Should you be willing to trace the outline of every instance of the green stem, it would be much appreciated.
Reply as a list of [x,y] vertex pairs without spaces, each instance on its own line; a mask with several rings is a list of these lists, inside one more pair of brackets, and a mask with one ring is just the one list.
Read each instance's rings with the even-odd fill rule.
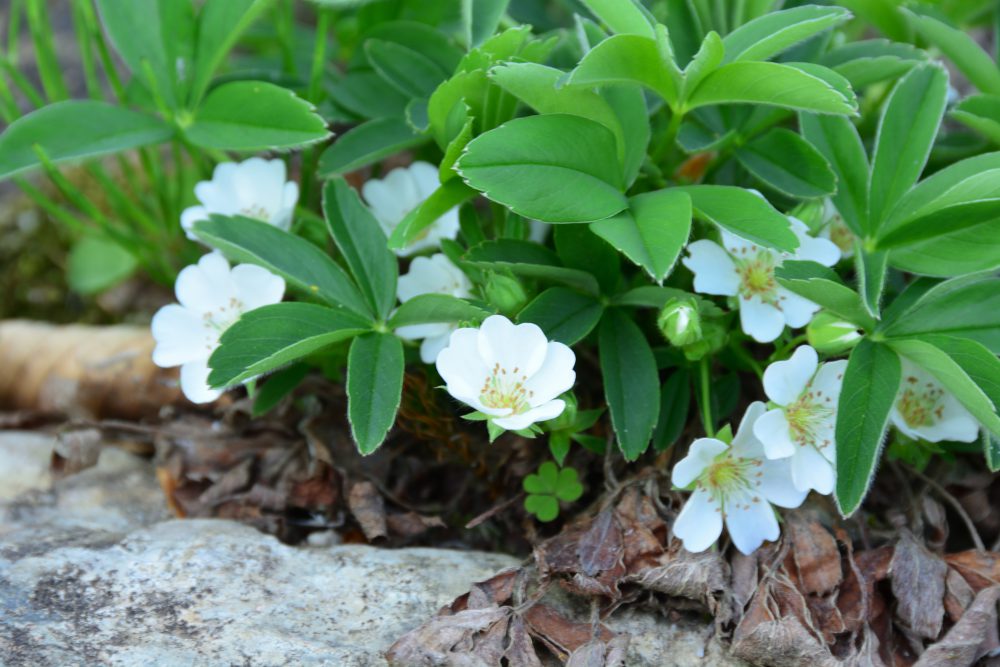
[[711,408],[710,357],[702,357],[699,366],[700,388],[700,405],[702,413],[702,419],[703,427],[707,437],[711,438],[715,436],[714,421]]
[[322,84],[325,67],[326,53],[330,23],[330,12],[320,8],[318,12],[313,53],[307,99],[314,104],[318,104],[322,93]]

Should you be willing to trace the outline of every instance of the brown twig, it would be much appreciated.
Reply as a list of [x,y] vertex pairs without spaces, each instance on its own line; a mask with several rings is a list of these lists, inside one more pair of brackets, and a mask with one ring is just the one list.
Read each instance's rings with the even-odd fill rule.
[[513,497],[489,509],[471,520],[465,525],[465,529],[472,529],[515,504],[525,496],[525,492],[521,492]]
[[[963,521],[978,551],[986,551],[985,546],[971,518],[958,500],[942,486],[934,480],[915,469],[911,467],[907,467],[910,472],[923,481],[940,495],[943,500],[949,504],[953,508]],[[992,549],[996,550],[997,546]]]

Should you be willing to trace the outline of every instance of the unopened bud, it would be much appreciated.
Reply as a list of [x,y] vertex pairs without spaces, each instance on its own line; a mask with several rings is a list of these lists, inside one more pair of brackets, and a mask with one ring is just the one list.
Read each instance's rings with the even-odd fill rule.
[[498,309],[500,313],[511,316],[515,315],[528,303],[528,296],[522,284],[514,277],[497,273],[490,276],[485,285],[484,292],[486,299]]
[[808,325],[806,329],[807,338],[810,345],[820,353],[829,354],[838,354],[846,351],[854,347],[863,336],[855,325],[845,321],[826,311],[817,314]]
[[684,355],[690,361],[698,361],[706,356],[714,354],[722,349],[726,345],[728,338],[728,330],[716,320],[708,319],[702,323],[702,337],[698,341],[683,348]]
[[545,427],[551,432],[571,429],[575,424],[577,419],[578,409],[577,399],[572,392],[568,392],[560,397],[565,403],[565,407],[562,413],[557,417],[544,423]]
[[698,342],[703,337],[701,316],[699,312],[697,303],[693,298],[674,298],[668,301],[659,314],[657,322],[659,328],[667,340],[676,347],[685,347]]

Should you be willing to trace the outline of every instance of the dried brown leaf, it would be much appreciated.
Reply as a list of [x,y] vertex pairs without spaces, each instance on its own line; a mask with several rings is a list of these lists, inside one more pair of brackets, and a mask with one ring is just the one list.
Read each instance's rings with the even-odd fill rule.
[[474,654],[474,637],[480,633],[489,634],[490,629],[496,624],[507,620],[511,612],[510,607],[494,607],[483,609],[468,609],[450,616],[436,616],[420,627],[404,635],[389,648],[385,656],[391,667],[427,667],[443,665],[458,667],[486,667],[491,664]]
[[351,486],[348,496],[348,507],[358,522],[366,538],[371,541],[388,536],[388,529],[384,501],[374,484],[367,481],[361,481]]
[[750,606],[734,632],[731,651],[735,656],[756,664],[764,664],[773,667],[800,667],[805,664],[814,667],[834,667],[840,665],[828,649],[805,627],[795,615],[783,615],[774,608],[775,604],[771,599],[767,582],[761,584]]
[[959,621],[954,625],[942,639],[928,648],[916,663],[915,667],[956,667],[971,666],[988,652],[996,648],[997,616],[997,603],[1000,598],[1000,586],[995,586],[981,591]]
[[64,477],[78,473],[97,464],[102,446],[102,434],[98,429],[88,428],[62,432],[58,434],[53,449],[50,468],[57,477]]
[[944,602],[947,613],[952,622],[958,621],[975,598],[975,592],[962,575],[953,568],[949,568],[946,578],[946,592]]
[[489,579],[474,583],[468,592],[458,597],[448,606],[442,609],[439,613],[453,613],[468,609],[483,608],[503,605],[510,601],[517,578],[521,575],[522,569],[518,567],[513,567],[502,570]]
[[392,535],[407,538],[412,538],[420,535],[433,528],[443,528],[448,527],[440,517],[422,515],[416,512],[409,512],[389,514],[386,518],[388,529]]
[[537,667],[542,667],[541,663],[534,648],[533,643],[523,620],[516,615],[510,622],[509,633],[510,642],[506,650],[505,655],[510,666]]
[[608,508],[601,512],[580,539],[578,545],[578,555],[583,574],[592,578],[600,572],[611,570],[623,558],[622,532],[612,510]]
[[944,606],[945,580],[947,573],[947,565],[941,558],[926,549],[909,530],[902,529],[890,566],[892,591],[897,600],[896,615],[905,627],[925,639],[935,639],[941,632],[945,611]]
[[581,646],[571,654],[565,667],[624,667],[628,646],[628,636],[619,635],[606,642],[599,640],[593,640]]
[[702,602],[711,613],[719,611],[719,601],[728,586],[728,567],[722,556],[717,552],[706,551],[699,553],[691,553],[681,547],[679,542],[673,542],[670,550],[661,555],[657,560],[657,565],[629,575],[625,581],[637,584],[643,588],[675,597],[682,597]]
[[593,636],[594,629],[590,623],[580,623],[572,621],[550,606],[543,604],[537,604],[524,611],[523,616],[529,632],[544,644],[561,660],[566,660],[570,654],[584,644],[594,639],[608,641],[614,637],[613,633],[603,625],[599,626],[597,638]]
[[802,592],[809,594],[823,594],[839,586],[843,579],[839,552],[833,536],[817,522],[793,518],[788,524],[788,534],[791,546],[791,554],[795,562]]
[[995,552],[984,552],[972,550],[946,555],[945,560],[961,574],[976,592],[989,587],[1000,585],[1000,555]]

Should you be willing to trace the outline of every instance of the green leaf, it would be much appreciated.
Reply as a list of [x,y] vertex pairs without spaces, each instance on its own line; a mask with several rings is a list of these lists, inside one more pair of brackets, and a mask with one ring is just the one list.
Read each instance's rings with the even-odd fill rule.
[[462,18],[466,45],[471,49],[479,46],[494,34],[506,10],[510,0],[461,0]]
[[737,149],[735,156],[747,170],[778,191],[795,198],[816,198],[833,194],[837,186],[837,179],[828,162],[818,150],[795,132],[782,128],[775,128]]
[[450,295],[433,293],[419,295],[403,303],[390,318],[387,324],[390,329],[420,324],[438,323],[479,322],[491,313],[465,300]]
[[626,460],[634,461],[647,449],[659,416],[659,382],[657,377],[655,360],[645,336],[633,320],[620,310],[612,309],[606,312],[599,329],[599,354],[606,399],[619,446]]
[[626,189],[634,183],[646,158],[652,132],[649,120],[649,114],[644,93],[640,87],[632,85],[615,85],[602,88],[600,94],[611,107],[623,129],[623,164],[624,184]]
[[73,245],[67,261],[67,281],[71,289],[80,294],[87,295],[96,294],[121,282],[134,272],[137,266],[137,261],[133,255],[116,243],[103,237],[87,236]]
[[691,198],[695,216],[719,226],[755,244],[788,252],[794,251],[799,245],[798,239],[792,231],[788,218],[772,207],[769,202],[748,190],[732,186],[712,185],[696,185],[675,188],[671,191],[687,193]]
[[286,88],[260,81],[237,81],[224,84],[211,91],[195,114],[193,122],[183,130],[188,140],[203,148],[238,151],[256,151],[299,148],[324,140],[331,136],[323,119],[316,114],[313,106]]
[[177,59],[182,55],[178,48],[182,35],[194,35],[194,19],[193,6],[190,0],[131,0],[127,2],[112,0],[96,0],[102,24],[115,49],[132,72],[134,77],[150,90],[170,108],[177,108],[182,98],[182,87],[177,74],[191,67],[190,59],[178,63]]
[[404,218],[394,229],[388,241],[388,248],[395,250],[403,250],[419,239],[422,232],[432,225],[447,212],[476,196],[477,192],[469,187],[460,179],[454,178],[441,185],[418,206],[407,214]]
[[901,363],[896,353],[889,348],[865,338],[861,340],[852,352],[845,373],[839,401],[836,427],[837,459],[836,501],[842,514],[849,517],[859,507],[874,477],[887,427],[890,413],[900,383]]
[[0,181],[40,165],[39,157],[34,148],[38,146],[52,163],[56,164],[114,153],[166,141],[173,136],[173,129],[159,119],[99,101],[80,101],[72,100],[52,104],[25,115],[11,123],[0,136]]
[[904,10],[911,23],[922,36],[943,52],[966,77],[974,85],[982,92],[1000,96],[1000,70],[988,53],[984,51],[969,33],[952,27],[930,16],[921,16]]
[[749,103],[760,104],[826,114],[853,115],[857,110],[848,99],[832,85],[823,79],[792,66],[768,62],[735,62],[721,66],[706,77],[686,101],[689,109],[708,105]]
[[563,465],[571,447],[571,438],[568,432],[564,431],[549,432],[548,441],[550,453],[559,465]]
[[642,194],[631,198],[629,209],[615,217],[590,224],[590,228],[632,261],[643,268],[656,281],[661,283],[671,272],[690,235],[692,212],[691,198],[686,193],[671,189]]
[[911,42],[913,37],[911,28],[900,10],[898,0],[839,0],[839,3],[849,9],[864,22],[871,25],[887,37],[898,42]]
[[976,95],[964,99],[949,112],[952,117],[985,136],[995,144],[1000,144],[1000,95]]
[[526,497],[524,504],[526,511],[534,515],[542,522],[548,522],[553,520],[558,517],[559,511],[558,499],[551,495],[539,495],[531,494]]
[[313,304],[288,302],[270,305],[247,312],[222,334],[220,345],[208,360],[211,371],[208,381],[214,388],[231,386],[276,369],[332,344],[360,334],[371,326],[364,319],[342,309],[335,309]]
[[601,42],[588,52],[569,76],[568,83],[572,85],[593,86],[621,83],[633,83],[649,88],[670,104],[675,104],[678,98],[677,84],[673,78],[655,39],[634,35],[615,35]]
[[600,21],[615,33],[640,35],[651,38],[655,37],[654,29],[644,9],[635,0],[583,0],[583,2]]
[[889,320],[888,311],[883,330],[887,337],[923,337],[929,334],[942,334],[968,338],[979,342],[995,354],[1000,354],[1000,280],[991,277],[972,280],[960,278],[941,283],[929,290],[904,309],[897,309],[893,303],[893,317]]
[[364,52],[369,62],[386,82],[405,95],[412,98],[427,98],[452,72],[443,70],[432,60],[419,51],[396,42],[377,39],[367,39],[364,44]]
[[844,117],[812,114],[801,114],[800,121],[803,136],[824,155],[836,175],[837,181],[837,191],[831,199],[847,225],[857,236],[863,236],[868,228],[868,190],[870,170],[866,153],[859,134],[851,121]]
[[310,365],[303,363],[295,363],[270,375],[264,385],[256,393],[253,404],[252,416],[256,418],[264,415],[274,408],[280,401],[291,393],[303,381],[310,371]]
[[395,305],[398,265],[396,257],[387,247],[387,241],[381,226],[353,189],[341,178],[335,178],[327,183],[323,191],[323,209],[328,229],[371,309],[381,319],[387,318]]
[[402,343],[397,337],[391,334],[372,332],[356,338],[352,343],[348,355],[346,384],[348,399],[348,415],[353,437],[362,455],[369,455],[383,443],[388,432],[395,422],[397,412],[401,399],[404,370],[404,357]]
[[318,167],[318,175],[323,178],[351,172],[407,149],[421,145],[427,141],[426,137],[415,132],[404,119],[396,117],[373,119],[355,127],[343,134],[328,148],[321,155]]
[[617,292],[622,279],[619,256],[615,249],[585,225],[560,225],[553,230],[552,236],[557,254],[562,264],[569,268],[589,273],[596,278],[603,294],[612,294]]
[[209,86],[216,71],[243,32],[271,4],[271,0],[206,0],[198,17],[198,35],[190,97],[192,106],[196,106]]
[[550,223],[581,222],[602,219],[618,213],[627,206],[614,134],[598,123],[574,115],[555,114],[515,119],[474,139],[455,168],[470,186],[482,192],[487,198],[507,206],[520,215]]
[[652,438],[654,450],[659,453],[664,451],[671,447],[680,437],[686,424],[690,408],[691,397],[690,374],[686,369],[676,369],[663,384],[660,391],[660,410],[658,422]]
[[596,279],[591,273],[562,266],[557,256],[550,250],[536,243],[507,239],[482,242],[469,250],[465,256],[465,262],[477,268],[507,271],[524,277],[560,283],[595,296],[600,295],[600,287]]
[[558,499],[567,502],[573,502],[579,499],[583,493],[583,488],[578,479],[578,475],[575,469],[570,467],[562,469],[559,473],[555,494]]
[[723,41],[715,31],[711,31],[706,36],[697,52],[684,70],[681,97],[686,98],[704,79],[708,74],[717,69],[724,59],[725,51]]
[[564,75],[561,70],[534,63],[509,63],[492,68],[489,77],[502,88],[541,114],[569,114],[586,118],[602,125],[614,134],[618,148],[618,158],[623,159],[625,152],[625,142],[622,124],[610,104],[593,89],[574,86],[559,86]]
[[775,270],[775,278],[781,286],[819,305],[826,310],[860,327],[870,331],[875,328],[876,322],[865,307],[859,294],[841,282],[836,272],[815,262],[788,260]]
[[596,327],[602,316],[604,309],[601,303],[592,297],[563,287],[551,287],[540,294],[519,313],[517,319],[519,323],[530,322],[538,325],[545,333],[547,338],[572,346],[583,339]]
[[248,218],[213,215],[210,221],[197,222],[194,227],[195,234],[207,244],[222,251],[229,259],[257,264],[284,278],[290,287],[334,305],[341,305],[362,316],[370,317],[371,311],[361,294],[341,267],[324,252],[308,241],[283,231],[265,222]]
[[895,79],[907,72],[918,63],[927,61],[927,53],[909,44],[904,44],[883,39],[871,39],[845,43],[828,51],[819,58],[818,63],[832,69],[850,81],[855,90],[889,79]]
[[937,379],[945,389],[957,399],[981,425],[990,430],[993,435],[1000,437],[1000,417],[996,413],[996,408],[990,399],[962,367],[945,352],[931,343],[920,339],[897,339],[886,342],[892,349],[924,369]]
[[899,81],[888,100],[880,121],[872,163],[870,188],[869,217],[871,231],[877,231],[891,209],[918,180],[930,153],[945,108],[948,78],[944,70],[937,65],[923,65],[913,69]]
[[855,253],[855,265],[859,290],[866,310],[875,318],[880,317],[880,311],[881,299],[884,291],[888,265],[888,253],[881,251],[869,252],[858,244]]
[[851,18],[850,12],[840,7],[820,7],[813,4],[785,10],[767,13],[740,26],[728,34],[723,40],[727,62],[766,60],[826,30],[841,24]]

